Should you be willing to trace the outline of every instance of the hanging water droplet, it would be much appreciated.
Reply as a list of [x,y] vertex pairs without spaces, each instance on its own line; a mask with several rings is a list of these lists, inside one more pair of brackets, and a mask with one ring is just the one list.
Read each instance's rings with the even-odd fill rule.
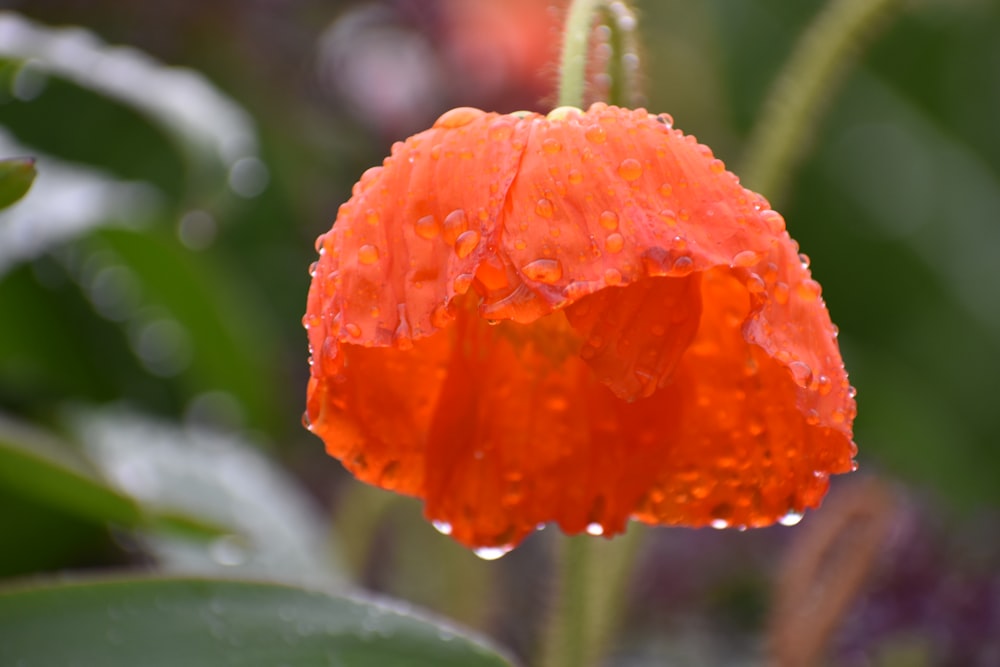
[[618,173],[624,180],[631,182],[641,177],[643,170],[641,163],[637,160],[633,158],[627,158],[619,164]]
[[592,522],[587,525],[585,529],[588,535],[595,536],[599,536],[603,535],[604,531],[603,527],[600,523],[596,522]]
[[457,237],[454,248],[456,255],[460,258],[464,258],[471,254],[478,245],[480,240],[480,233],[474,230],[468,230]]
[[358,250],[358,260],[361,264],[370,265],[376,263],[379,259],[379,251],[376,246],[369,244],[364,244]]
[[788,526],[793,526],[799,523],[803,518],[803,513],[798,512],[791,510],[777,520],[781,525]]
[[689,275],[694,269],[694,264],[692,258],[688,256],[681,256],[673,261],[672,269],[673,275],[681,277]]
[[542,258],[533,261],[522,267],[522,271],[527,278],[545,283],[552,284],[557,282],[562,278],[563,270],[561,263],[556,259],[546,258]]
[[511,551],[513,547],[508,545],[495,547],[482,547],[474,549],[474,554],[481,559],[490,561],[498,559]]
[[311,277],[315,277],[316,275],[318,265],[318,261],[313,261],[309,266],[308,272]]
[[302,424],[307,430],[312,431],[313,427],[309,416],[308,411],[304,411],[302,415],[302,419],[301,420]]
[[720,530],[727,528],[729,525],[728,521],[721,519],[714,519],[710,522],[710,526],[715,529]]
[[452,526],[449,522],[437,520],[431,522],[435,530],[444,535],[450,535],[452,532]]
[[811,369],[806,363],[799,361],[793,361],[788,366],[797,385],[803,388],[807,388],[811,385],[813,378],[813,373]]
[[803,269],[808,269],[810,265],[810,260],[809,256],[804,253],[799,253],[798,257],[799,257],[800,262]]

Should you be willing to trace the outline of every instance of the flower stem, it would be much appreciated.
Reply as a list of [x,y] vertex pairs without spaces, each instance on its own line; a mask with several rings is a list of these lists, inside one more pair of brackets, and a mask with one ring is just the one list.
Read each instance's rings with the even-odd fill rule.
[[637,85],[638,54],[635,45],[636,18],[626,3],[619,0],[572,0],[565,24],[560,66],[558,106],[584,107],[587,84],[587,67],[591,50],[592,29],[597,19],[607,28],[608,35],[606,43],[609,51],[606,72],[608,78],[606,95],[608,103],[625,106],[631,106]]
[[590,667],[600,660],[620,619],[628,586],[645,529],[641,524],[632,523],[625,534],[610,541],[587,536],[562,537],[558,543],[557,566],[559,573],[557,600],[547,626],[539,664],[543,667]]
[[893,8],[903,5],[902,0],[831,0],[799,40],[795,50],[772,87],[749,139],[744,164],[740,172],[745,185],[775,200],[780,197],[795,163],[805,151],[810,133],[818,124],[822,107],[853,60],[852,56]]

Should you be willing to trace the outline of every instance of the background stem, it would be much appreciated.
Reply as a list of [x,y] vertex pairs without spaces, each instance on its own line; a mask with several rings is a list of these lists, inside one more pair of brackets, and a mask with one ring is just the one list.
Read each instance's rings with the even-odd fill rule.
[[823,106],[852,62],[855,53],[892,9],[902,5],[902,0],[831,0],[800,39],[791,57],[776,80],[764,103],[748,142],[740,178],[746,186],[765,195],[774,203],[782,194],[795,163],[807,150],[809,136],[818,124]]

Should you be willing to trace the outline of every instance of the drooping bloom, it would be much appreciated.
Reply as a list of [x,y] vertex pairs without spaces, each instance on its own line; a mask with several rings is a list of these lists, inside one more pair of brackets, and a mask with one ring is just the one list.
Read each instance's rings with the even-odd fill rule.
[[543,522],[557,522],[564,531],[616,534],[631,517],[648,523],[699,526],[761,526],[795,519],[822,500],[830,474],[852,470],[855,405],[830,319],[806,260],[764,198],[743,188],[709,149],[673,128],[669,116],[594,104],[587,112],[563,107],[546,116],[528,113],[501,115],[465,108],[449,111],[430,129],[395,145],[389,158],[363,175],[330,231],[319,238],[306,316],[312,361],[307,411],[310,427],[354,475],[367,482],[424,499],[426,516],[466,546],[499,548],[514,545]]

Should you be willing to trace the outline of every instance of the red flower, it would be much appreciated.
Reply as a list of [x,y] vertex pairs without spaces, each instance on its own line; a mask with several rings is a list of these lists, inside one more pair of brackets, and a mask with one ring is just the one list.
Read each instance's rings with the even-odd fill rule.
[[363,175],[330,232],[320,237],[305,319],[312,355],[307,416],[329,451],[363,481],[424,499],[426,516],[463,544],[476,547],[513,546],[543,522],[556,521],[566,532],[619,533],[630,517],[654,524],[763,526],[819,505],[830,475],[852,470],[854,401],[821,292],[779,216],[762,197],[743,188],[706,147],[671,127],[671,118],[597,104],[587,111],[560,108],[545,117],[530,113],[499,115],[466,108],[449,111],[432,128],[395,145],[389,158]]

